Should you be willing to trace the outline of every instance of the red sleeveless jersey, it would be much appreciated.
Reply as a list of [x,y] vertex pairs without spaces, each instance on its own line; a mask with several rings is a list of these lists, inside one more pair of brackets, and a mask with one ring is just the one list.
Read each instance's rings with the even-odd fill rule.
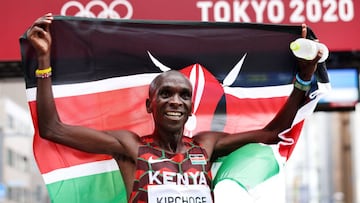
[[149,136],[141,138],[144,144],[138,151],[137,165],[133,189],[130,197],[129,202],[144,203],[152,202],[161,203],[177,203],[188,202],[197,203],[212,202],[212,194],[210,190],[211,186],[211,165],[205,150],[197,144],[190,138],[184,137],[183,141],[187,149],[185,153],[169,153],[154,144],[152,137]]

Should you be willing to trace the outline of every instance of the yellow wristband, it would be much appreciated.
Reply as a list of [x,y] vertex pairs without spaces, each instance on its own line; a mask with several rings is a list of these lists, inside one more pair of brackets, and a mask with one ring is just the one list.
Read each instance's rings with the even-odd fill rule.
[[35,74],[36,77],[41,78],[45,78],[50,77],[52,72],[52,68],[50,67],[49,67],[45,69],[36,69]]

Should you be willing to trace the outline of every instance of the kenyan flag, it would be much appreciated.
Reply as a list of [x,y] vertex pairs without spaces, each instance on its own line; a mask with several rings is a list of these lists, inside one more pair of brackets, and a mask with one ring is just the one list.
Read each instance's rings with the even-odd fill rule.
[[[186,135],[191,136],[200,131],[213,130],[236,132],[261,128],[270,121],[285,102],[293,87],[292,82],[297,69],[296,60],[289,49],[290,42],[301,36],[301,26],[295,26],[231,23],[128,21],[66,17],[56,17],[51,27],[53,39],[52,49],[53,87],[56,104],[61,120],[66,123],[85,126],[101,130],[129,129],[143,136],[152,132],[153,126],[151,115],[146,113],[145,104],[148,86],[152,79],[162,72],[170,69],[179,70],[189,77],[194,89],[194,114],[186,125]],[[127,202],[124,186],[116,163],[110,156],[89,154],[42,139],[38,136],[36,109],[36,79],[34,73],[37,66],[35,53],[24,37],[20,39],[27,92],[27,96],[35,128],[34,143],[34,153],[38,166],[46,184],[52,203],[112,203]],[[218,171],[214,179],[216,196],[226,191],[243,191],[235,194],[244,194],[241,198],[256,198],[264,189],[280,182],[271,181],[281,172],[283,165],[290,156],[300,134],[304,119],[312,113],[320,97],[329,87],[325,65],[320,63],[308,101],[299,111],[291,128],[279,135],[284,138],[284,142],[276,146],[270,146],[259,144],[250,144],[221,159],[219,163],[214,165],[214,172]],[[308,29],[308,38],[315,38],[314,34]]]

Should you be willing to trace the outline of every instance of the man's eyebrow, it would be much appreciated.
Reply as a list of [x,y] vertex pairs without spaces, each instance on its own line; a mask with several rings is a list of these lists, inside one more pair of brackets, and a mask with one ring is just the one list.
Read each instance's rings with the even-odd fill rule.
[[164,85],[166,86],[161,86],[157,89],[162,90],[166,89],[164,90],[169,89],[172,87],[170,86],[166,85]]
[[184,88],[186,87],[182,88],[182,91],[192,92],[192,89],[190,88],[186,88],[188,87]]

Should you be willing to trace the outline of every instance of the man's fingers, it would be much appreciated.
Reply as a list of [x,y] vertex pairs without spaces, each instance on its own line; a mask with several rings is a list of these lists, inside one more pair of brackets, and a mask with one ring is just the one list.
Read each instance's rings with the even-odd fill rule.
[[42,28],[47,31],[49,30],[49,25],[52,23],[53,17],[51,13],[49,13],[37,19],[34,23],[32,27],[33,27],[37,26]]
[[38,26],[38,27],[42,27],[43,29],[47,29],[52,22],[52,20],[46,19],[40,19],[34,23],[33,27]]
[[317,62],[320,60],[323,55],[323,50],[320,49],[317,54],[314,60]]
[[54,19],[51,13],[48,13],[43,16],[37,19],[33,24],[27,31],[26,36],[27,34],[27,38],[34,40],[42,38],[47,38],[46,34],[47,35],[49,33],[50,29],[50,24],[51,24],[53,19]]
[[45,36],[47,31],[46,31],[41,27],[37,26],[33,26],[32,28],[27,31],[27,37],[28,39],[43,38]]
[[48,17],[52,17],[52,13],[50,12],[44,15],[44,16]]
[[307,25],[305,24],[300,25],[302,26],[302,34],[301,32],[302,38],[306,38],[307,34]]

